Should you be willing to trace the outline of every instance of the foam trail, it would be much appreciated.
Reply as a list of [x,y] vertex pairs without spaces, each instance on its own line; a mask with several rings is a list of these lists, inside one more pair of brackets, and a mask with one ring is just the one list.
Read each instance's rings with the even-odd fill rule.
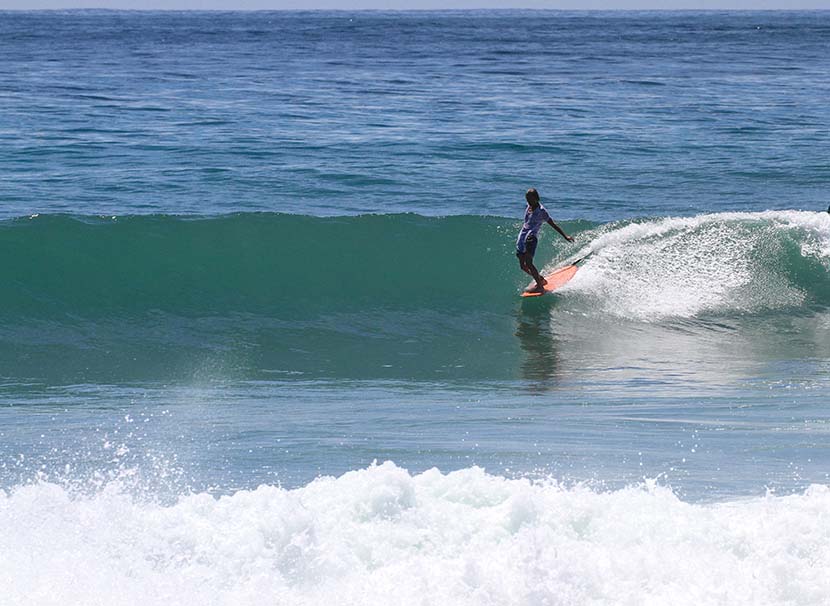
[[830,603],[830,489],[817,485],[798,495],[702,505],[686,504],[668,489],[651,484],[610,492],[492,476],[475,467],[444,475],[435,469],[416,475],[388,463],[333,478],[322,478],[294,491],[267,486],[219,498],[204,493],[183,496],[170,507],[137,500],[113,484],[91,496],[74,496],[56,484],[38,483],[0,494],[0,576],[5,604],[52,605],[98,603],[114,604],[263,604],[488,604],[644,604],[817,605]]
[[609,225],[598,228],[591,246],[595,251],[565,291],[587,294],[603,312],[642,321],[654,321],[669,317],[691,318],[706,313],[754,313],[801,306],[808,302],[824,301],[826,294],[821,287],[830,268],[830,214],[794,211],[770,211],[761,213],[723,213],[684,218],[666,218],[622,225]]

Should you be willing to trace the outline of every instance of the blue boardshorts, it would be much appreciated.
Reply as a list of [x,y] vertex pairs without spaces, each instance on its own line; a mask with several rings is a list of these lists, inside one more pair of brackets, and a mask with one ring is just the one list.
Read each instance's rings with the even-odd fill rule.
[[520,256],[524,254],[528,254],[531,258],[534,256],[538,241],[534,236],[528,236],[525,241],[525,252],[523,253],[517,249],[516,256]]

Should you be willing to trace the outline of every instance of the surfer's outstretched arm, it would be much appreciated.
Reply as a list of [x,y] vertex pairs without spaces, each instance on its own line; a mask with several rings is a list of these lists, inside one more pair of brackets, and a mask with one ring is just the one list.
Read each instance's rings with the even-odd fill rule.
[[547,223],[552,227],[563,237],[570,242],[574,242],[574,238],[566,234],[552,219],[548,219]]

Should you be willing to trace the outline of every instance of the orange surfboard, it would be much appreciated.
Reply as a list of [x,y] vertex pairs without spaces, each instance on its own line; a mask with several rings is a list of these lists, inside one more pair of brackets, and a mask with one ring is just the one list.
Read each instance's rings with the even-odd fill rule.
[[521,293],[521,297],[536,297],[553,291],[561,287],[569,281],[575,274],[579,268],[575,265],[570,265],[559,269],[550,274],[544,276],[547,281],[543,290],[537,290],[535,281],[530,284],[525,291]]
[[531,282],[525,290],[521,293],[520,297],[537,297],[551,292],[563,286],[572,279],[578,270],[577,264],[584,260],[589,255],[585,255],[575,261],[571,264],[556,270],[549,274],[543,276],[547,281],[543,290],[536,289],[536,281]]

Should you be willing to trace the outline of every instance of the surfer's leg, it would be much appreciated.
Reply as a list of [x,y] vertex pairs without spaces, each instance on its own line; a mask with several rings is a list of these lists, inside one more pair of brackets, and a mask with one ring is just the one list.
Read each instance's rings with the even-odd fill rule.
[[542,289],[546,281],[539,273],[533,263],[533,260],[538,242],[535,236],[531,235],[526,240],[526,264],[528,268],[528,273],[533,277],[536,282],[538,287]]
[[516,256],[518,258],[521,270],[526,273],[532,275],[528,265],[527,254],[523,253],[517,252]]
[[531,235],[526,240],[525,262],[527,266],[527,271],[535,280],[539,289],[542,289],[547,282],[539,273],[533,263],[533,259],[538,242],[536,238]]
[[519,260],[521,269],[526,273],[536,278],[538,273],[532,263],[537,243],[537,239],[531,235],[525,241],[525,250],[517,250],[516,255]]
[[532,259],[534,258],[528,253],[517,253],[522,271],[523,271],[533,277],[538,283],[540,280],[543,285],[546,281],[540,275],[538,271],[533,264]]
[[536,268],[531,261],[528,264],[528,273],[536,280],[538,288],[542,289],[547,282],[547,280],[543,277],[540,274]]
[[542,289],[547,282],[545,278],[541,276],[532,261],[533,258],[531,254],[527,252],[523,253],[516,253],[519,260],[520,266],[523,271],[533,277],[537,284],[538,288]]

